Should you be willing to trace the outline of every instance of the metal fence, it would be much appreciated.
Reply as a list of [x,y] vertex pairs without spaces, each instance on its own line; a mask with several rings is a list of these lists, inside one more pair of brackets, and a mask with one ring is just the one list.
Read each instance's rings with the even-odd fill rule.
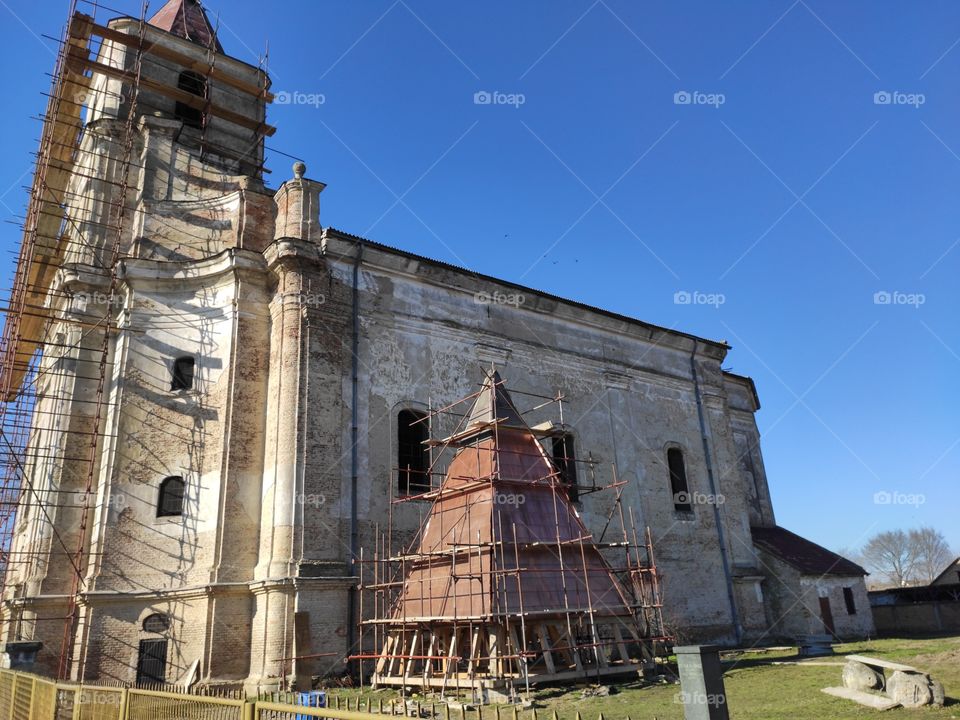
[[[451,706],[445,703],[418,702],[401,698],[383,698],[333,691],[326,694],[327,707],[309,707],[299,703],[297,693],[273,693],[254,699],[245,699],[238,693],[225,693],[225,697],[178,692],[174,688],[159,690],[56,682],[37,676],[10,670],[0,670],[0,720],[310,720],[314,718],[327,718],[331,720],[382,720],[386,717],[431,718],[438,720],[559,720],[556,712],[533,708],[521,710],[516,706]],[[581,720],[581,713],[577,711],[575,720]]]

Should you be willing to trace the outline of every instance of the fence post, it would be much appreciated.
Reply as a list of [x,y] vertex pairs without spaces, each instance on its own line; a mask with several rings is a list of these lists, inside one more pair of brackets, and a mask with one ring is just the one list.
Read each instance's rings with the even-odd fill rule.
[[120,695],[120,703],[118,715],[118,720],[128,720],[129,704],[129,688],[122,688]]
[[29,711],[29,719],[34,720],[34,713],[36,690],[36,680],[35,676],[30,678],[31,686],[30,694]]

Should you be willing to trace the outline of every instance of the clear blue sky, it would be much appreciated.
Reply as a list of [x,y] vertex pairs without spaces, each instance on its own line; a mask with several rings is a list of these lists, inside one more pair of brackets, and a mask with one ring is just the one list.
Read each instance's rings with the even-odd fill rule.
[[[305,1],[208,0],[227,52],[254,63],[268,41],[275,92],[321,96],[324,103],[275,105],[268,116],[280,129],[269,145],[306,161],[309,176],[330,184],[323,196],[322,222],[376,240],[670,327],[732,343],[726,366],[755,379],[763,405],[758,417],[778,523],[832,548],[856,546],[876,530],[927,524],[941,529],[960,552],[960,430],[956,410],[960,372],[960,328],[956,316],[960,254],[960,3],[946,2],[786,0],[690,3],[607,0],[453,3],[436,0]],[[0,169],[0,214],[21,213],[39,126],[29,115],[41,113],[53,60],[51,44],[37,36],[59,34],[67,3],[0,0],[0,38],[12,68],[0,124],[6,161]],[[923,495],[923,504],[876,504],[877,492]],[[523,96],[523,104],[475,104],[476,92],[494,93]],[[677,292],[722,296],[723,304],[677,304]],[[289,176],[290,158],[272,153],[273,186]],[[6,223],[0,231],[5,251],[19,243],[18,230]],[[889,304],[874,303],[877,292],[897,293]],[[136,2],[107,3],[136,15]],[[675,102],[677,92],[689,93],[692,103]]]

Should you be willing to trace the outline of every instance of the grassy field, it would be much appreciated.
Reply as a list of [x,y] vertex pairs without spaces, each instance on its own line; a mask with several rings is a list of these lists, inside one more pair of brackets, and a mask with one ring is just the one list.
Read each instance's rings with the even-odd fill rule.
[[[879,714],[852,702],[832,697],[819,691],[824,687],[841,685],[841,666],[776,665],[772,662],[797,660],[794,650],[726,656],[724,679],[730,715],[733,720],[826,719],[861,718]],[[836,657],[816,660],[843,662],[841,655],[859,653],[908,664],[928,672],[944,683],[948,698],[954,698],[943,708],[897,709],[883,713],[883,718],[960,718],[960,637],[921,640],[888,639],[846,644],[835,646]],[[669,685],[658,687],[622,687],[621,692],[605,698],[580,699],[580,690],[542,690],[538,699],[547,711],[556,710],[562,718],[571,717],[579,710],[584,720],[594,720],[601,711],[608,720],[615,720],[629,716],[633,719],[682,720],[683,707],[675,701],[679,685]]]
[[[837,662],[835,666],[773,663],[799,661],[794,649],[724,655],[724,677],[730,715],[733,720],[808,720],[860,718],[880,715],[886,720],[909,719],[960,718],[960,636],[928,639],[887,639],[835,645],[835,656],[811,659],[816,662]],[[943,682],[948,700],[944,708],[896,709],[882,713],[820,692],[821,688],[841,685],[842,656],[855,653],[864,654],[915,666]],[[536,692],[535,701],[538,720],[551,720],[554,710],[561,720],[573,720],[578,711],[583,720],[596,720],[601,712],[606,720],[622,720],[628,716],[633,720],[683,720],[683,707],[676,700],[680,685],[642,686],[633,682],[615,686],[616,692],[606,697],[581,698],[582,686],[546,688]],[[485,707],[481,720],[495,720],[493,710]],[[521,720],[530,720],[532,714],[528,710],[521,712]],[[512,714],[501,710],[501,719],[509,720]],[[477,720],[476,712],[467,714],[467,720]],[[451,720],[459,720],[461,713],[452,713]]]

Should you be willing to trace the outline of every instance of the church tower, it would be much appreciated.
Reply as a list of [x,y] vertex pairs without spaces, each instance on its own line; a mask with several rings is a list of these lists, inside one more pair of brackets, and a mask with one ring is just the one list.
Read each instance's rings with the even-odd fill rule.
[[3,496],[20,500],[16,517],[6,508],[0,524],[5,576],[2,600],[2,642],[36,653],[36,669],[62,677],[171,682],[195,664],[204,677],[243,681],[249,675],[253,607],[249,586],[260,558],[264,433],[260,422],[268,388],[269,305],[275,285],[262,251],[274,241],[275,201],[263,183],[264,139],[275,131],[266,121],[270,81],[264,70],[225,53],[210,17],[198,0],[170,0],[151,16],[99,18],[73,11],[64,33],[47,110],[2,350],[3,425],[6,444]]

